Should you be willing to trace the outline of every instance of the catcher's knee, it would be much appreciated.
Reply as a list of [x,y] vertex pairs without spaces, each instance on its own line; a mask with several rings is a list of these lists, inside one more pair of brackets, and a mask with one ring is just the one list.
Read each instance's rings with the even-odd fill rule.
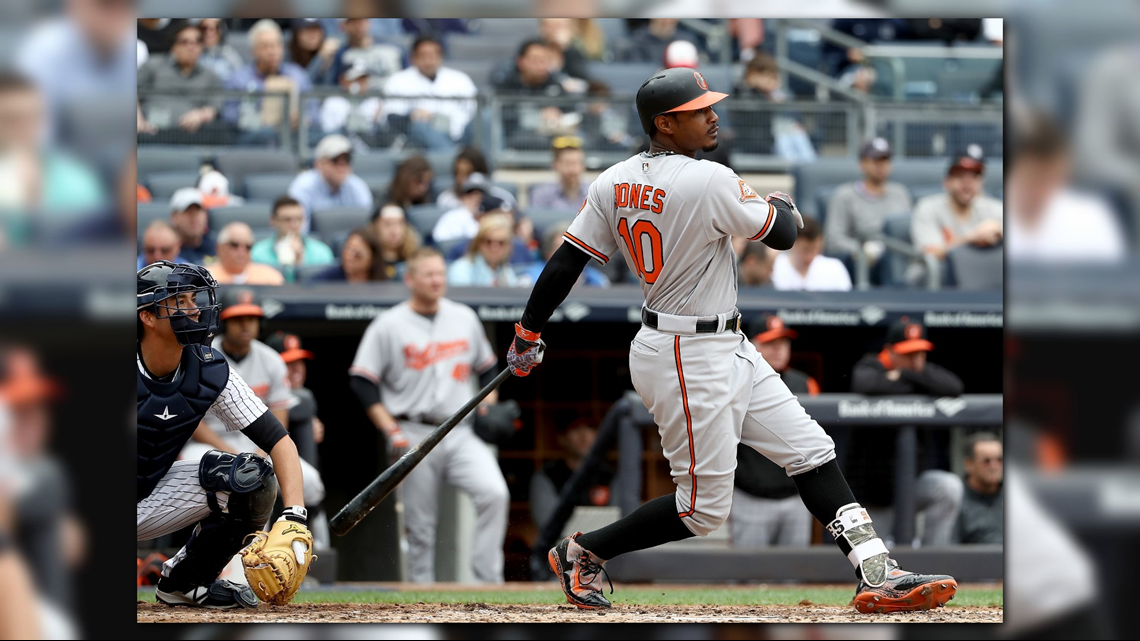
[[222,512],[215,496],[217,492],[229,492],[229,499],[225,510],[231,521],[243,523],[255,529],[265,524],[272,512],[278,489],[278,485],[271,466],[266,459],[250,453],[233,454],[212,449],[203,456],[199,465],[199,482],[207,492],[207,501],[214,512]]
[[698,490],[694,497],[691,482],[686,484],[678,483],[677,498],[678,512],[686,526],[697,536],[705,536],[719,529],[726,521],[730,513],[732,500],[732,474],[725,477],[712,477],[700,476],[695,479]]

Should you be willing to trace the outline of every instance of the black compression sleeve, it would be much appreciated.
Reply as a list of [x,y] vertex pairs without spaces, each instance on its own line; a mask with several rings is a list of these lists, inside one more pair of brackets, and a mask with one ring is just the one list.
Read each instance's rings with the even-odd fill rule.
[[287,431],[272,412],[268,410],[252,423],[240,431],[260,448],[268,454],[281,438],[287,437]]
[[494,366],[479,374],[479,383],[480,387],[485,387],[492,382],[498,373],[497,368]]
[[366,378],[356,375],[350,375],[349,381],[350,387],[362,404],[366,411],[373,405],[381,402],[379,389],[376,383]]
[[773,227],[768,234],[761,242],[773,249],[784,251],[792,247],[798,235],[798,227],[790,206],[781,200],[774,198],[771,202],[776,210],[776,218],[773,223]]
[[585,267],[591,258],[588,254],[564,242],[547,263],[535,284],[521,320],[522,327],[530,331],[540,333],[553,312],[565,299]]

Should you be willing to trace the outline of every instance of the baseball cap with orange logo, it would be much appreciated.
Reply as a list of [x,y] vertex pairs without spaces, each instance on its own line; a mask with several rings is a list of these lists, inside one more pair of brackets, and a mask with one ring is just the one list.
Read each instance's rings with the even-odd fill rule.
[[798,337],[798,332],[786,327],[782,318],[777,315],[771,314],[765,314],[760,317],[752,321],[749,325],[749,332],[754,342],[765,343],[781,338],[794,339]]
[[278,331],[269,337],[265,342],[279,353],[286,363],[291,363],[303,359],[310,360],[314,360],[315,356],[312,352],[301,348],[301,339],[296,335]]
[[903,317],[889,327],[885,344],[898,354],[907,354],[922,351],[930,351],[934,349],[934,345],[927,338],[926,328],[920,323],[911,322],[907,317]]

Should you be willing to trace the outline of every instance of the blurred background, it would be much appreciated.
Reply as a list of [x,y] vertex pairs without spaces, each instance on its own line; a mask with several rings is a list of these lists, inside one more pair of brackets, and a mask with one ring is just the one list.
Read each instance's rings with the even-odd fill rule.
[[[469,199],[469,210],[509,209],[511,240],[540,256],[544,232],[562,220],[555,206],[547,219],[533,198],[543,183],[555,199],[643,141],[628,103],[636,76],[668,64],[696,65],[713,88],[735,94],[722,115],[728,163],[757,190],[784,189],[821,223],[823,243],[807,256],[842,261],[850,292],[819,294],[748,287],[773,280],[776,257],[741,255],[741,309],[754,318],[773,313],[798,332],[789,365],[812,376],[826,394],[851,392],[850,372],[862,353],[880,349],[890,322],[918,314],[937,347],[929,358],[961,376],[967,395],[1004,394],[1005,426],[994,425],[1011,455],[1007,472],[1009,542],[1004,569],[1007,634],[1032,634],[1041,626],[1123,636],[1132,630],[1126,581],[1135,564],[1137,411],[1122,358],[1140,347],[1134,255],[1140,157],[1135,101],[1140,5],[1133,1],[1018,3],[829,2],[829,18],[782,19],[800,8],[776,3],[765,20],[704,20],[690,15],[745,12],[745,3],[718,2],[696,11],[686,4],[590,3],[593,21],[543,27],[532,19],[444,20],[458,11],[447,3],[313,3],[203,2],[195,10],[219,20],[195,23],[201,41],[165,21],[136,22],[136,17],[185,14],[171,3],[122,0],[7,2],[0,10],[0,138],[0,299],[5,389],[38,392],[4,395],[7,441],[0,490],[10,555],[17,551],[42,605],[39,633],[97,635],[108,612],[91,591],[122,571],[126,535],[104,525],[127,520],[102,489],[125,481],[130,465],[106,465],[131,437],[127,400],[100,370],[127,346],[130,334],[128,257],[162,252],[243,221],[253,242],[305,233],[326,246],[340,273],[392,278],[398,253],[352,230],[366,225],[377,238],[403,228],[436,245],[434,222]],[[537,532],[528,501],[535,474],[562,456],[570,411],[599,426],[620,394],[629,303],[621,301],[629,274],[603,273],[611,288],[578,288],[551,331],[560,346],[582,345],[584,332],[614,334],[614,344],[591,353],[565,350],[556,369],[595,388],[579,392],[516,386],[523,426],[500,447],[503,471],[513,490],[508,572],[524,580]],[[321,359],[312,369],[342,377],[357,337],[373,314],[403,297],[399,284],[305,285],[310,269],[273,250],[282,286],[263,292],[270,327],[296,332]],[[983,163],[976,197],[1004,198],[1011,210],[987,247],[967,242],[971,261],[914,245],[913,222],[922,199],[947,193],[953,165]],[[334,133],[351,144],[348,167],[372,198],[363,216],[355,202],[326,217],[302,203],[304,232],[272,225],[272,202],[321,159],[344,171],[343,153],[318,159],[319,142]],[[355,398],[337,399],[336,380],[310,376],[329,430],[320,455],[342,456],[353,442],[359,465],[329,470],[327,504],[334,510],[379,470],[380,440],[360,416],[325,416],[328,407],[356,411]],[[852,227],[846,254],[834,245],[840,187],[876,181],[861,167],[876,156],[876,136],[889,144],[891,175],[908,207],[885,213],[879,235]],[[387,78],[414,64],[409,46],[424,32],[440,33],[442,64],[466,73],[476,92],[418,107],[387,99]],[[227,85],[220,75],[255,62],[253,27],[266,14],[280,18],[259,36],[268,57],[309,63],[278,86]],[[527,293],[526,288],[451,292],[480,311],[497,350]],[[964,443],[951,429],[914,427],[945,442],[915,443],[943,460],[917,464],[965,476]],[[211,61],[219,82],[187,90],[151,62],[169,56]],[[561,66],[539,98],[508,89],[532,53],[536,68]],[[424,19],[369,20],[362,52],[345,58],[351,36],[336,16],[413,15]],[[418,155],[426,161],[408,180],[400,213],[373,211],[389,199],[401,164]],[[196,188],[206,225],[174,219],[175,191]],[[479,149],[487,182],[458,180],[456,156],[465,146]],[[645,497],[662,481],[657,454],[646,457],[640,478]],[[684,16],[676,25],[623,19],[650,10],[657,16]],[[306,54],[293,36],[306,30],[321,36]],[[491,3],[464,15],[506,13],[507,6]],[[228,257],[229,270],[240,275],[254,261]],[[519,53],[530,36],[555,43]],[[1054,591],[1065,595],[1065,608],[1040,597]],[[22,522],[51,534],[20,536]],[[566,10],[536,2],[532,15]],[[315,27],[292,22],[323,15]],[[133,101],[137,130],[126,129]],[[509,270],[525,280],[525,262]],[[394,560],[373,570],[396,572]]]

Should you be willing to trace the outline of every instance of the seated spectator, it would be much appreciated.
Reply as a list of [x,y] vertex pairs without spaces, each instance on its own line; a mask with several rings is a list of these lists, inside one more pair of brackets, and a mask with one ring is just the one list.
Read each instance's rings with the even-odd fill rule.
[[434,175],[430,162],[422,156],[412,156],[401,163],[397,168],[385,200],[405,208],[417,205],[427,204],[433,202],[432,183]]
[[967,441],[964,462],[966,473],[965,487],[960,511],[955,526],[954,542],[966,544],[1003,544],[1004,537],[1003,444],[999,437],[991,433],[984,432],[971,435]]
[[279,285],[285,282],[281,273],[270,266],[252,262],[251,253],[254,242],[254,236],[251,228],[244,222],[231,222],[221,229],[218,236],[218,260],[207,267],[219,284],[252,285]]
[[479,221],[479,229],[463,257],[451,264],[448,269],[448,284],[453,286],[484,287],[513,287],[521,284],[509,262],[512,249],[512,224],[510,216],[505,214],[488,214]]
[[[867,354],[853,367],[851,391],[858,394],[879,395],[924,394],[935,396],[958,396],[964,391],[964,385],[959,377],[945,368],[927,361],[927,353],[935,347],[927,338],[925,326],[903,317],[888,328],[885,346],[879,354]],[[919,469],[927,468],[918,475],[915,487],[916,512],[925,516],[921,541],[923,545],[946,545],[950,543],[963,492],[961,479],[946,470],[933,468],[931,461],[945,459],[948,447],[945,438],[927,434],[926,456],[919,455]],[[870,428],[858,428],[852,432],[849,460],[863,460],[894,461],[896,437],[895,431]],[[864,505],[886,506],[893,502],[893,479],[868,478],[864,489],[870,496],[859,494]],[[875,520],[884,522],[877,531],[889,533],[892,515],[885,512],[881,515],[871,514]]]
[[[587,420],[580,419],[569,422],[563,420],[556,420],[561,458],[547,463],[531,479],[529,499],[532,519],[536,526],[541,530],[553,516],[559,505],[561,492],[573,474],[583,463],[593,447],[597,437],[597,427]],[[580,491],[570,498],[574,506],[608,506],[616,496],[612,489],[616,472],[604,461],[599,461]]]
[[[563,235],[569,227],[569,221],[550,225],[543,236],[542,245],[542,260],[533,263],[519,272],[520,285],[530,285],[536,282],[546,264],[564,241]],[[611,284],[608,278],[594,266],[587,264],[574,286],[582,286],[606,288]]]
[[341,250],[341,263],[312,276],[312,281],[326,281],[359,283],[386,280],[381,262],[379,245],[375,235],[370,228],[358,228],[349,234]]
[[[454,185],[439,195],[435,204],[448,209],[453,209],[461,206],[460,196],[457,192],[466,182],[468,177],[473,173],[479,173],[485,176],[491,176],[490,167],[483,153],[476,147],[469,146],[463,148],[456,156],[453,166]],[[488,211],[496,209],[513,210],[518,207],[514,196],[508,191],[492,184],[487,187],[488,191],[484,196],[483,210]]]
[[585,200],[590,184],[582,180],[585,169],[585,153],[581,145],[581,139],[567,136],[555,138],[553,142],[553,158],[552,167],[558,175],[558,182],[539,184],[531,192],[530,207],[550,209],[560,209],[575,213],[580,210]]
[[181,245],[178,234],[169,223],[159,220],[155,220],[144,231],[142,241],[142,250],[137,260],[137,270],[141,270],[145,266],[163,260],[178,263],[184,263],[189,262],[180,255]]
[[432,230],[432,241],[436,244],[455,240],[472,238],[479,232],[479,222],[484,213],[482,206],[485,195],[489,187],[489,183],[481,173],[473,173],[468,176],[460,191],[462,195],[460,205],[441,216]]
[[870,95],[874,93],[875,86],[878,81],[878,72],[874,66],[867,62],[863,62],[849,66],[846,68],[837,80],[838,84],[860,94]]
[[306,216],[302,230],[307,233],[310,227],[313,212],[331,207],[358,207],[371,209],[373,205],[373,195],[366,182],[352,172],[352,161],[353,147],[349,140],[342,135],[334,134],[323,137],[315,149],[314,168],[299,173],[288,188],[288,195],[304,205]]
[[171,226],[177,231],[180,238],[181,254],[189,264],[205,265],[213,260],[217,252],[215,233],[208,230],[208,214],[203,205],[202,195],[197,188],[189,187],[177,190],[171,197]]
[[[312,84],[306,71],[296,64],[284,61],[283,35],[279,26],[271,19],[261,19],[249,29],[249,38],[253,59],[251,63],[236,70],[225,84],[227,89],[251,92],[281,92],[289,95],[289,105],[279,98],[231,100],[226,102],[224,112],[226,120],[237,125],[244,134],[238,141],[244,144],[276,142],[278,134],[278,128],[287,110],[289,115],[289,126],[294,129],[302,121],[299,94],[311,90]],[[316,101],[305,101],[306,120],[316,120]]]
[[327,86],[335,84],[336,80],[333,75],[333,65],[336,54],[341,45],[339,39],[326,36],[320,20],[312,18],[308,19],[293,19],[292,24],[292,35],[288,50],[288,60],[305,69],[314,86]]
[[467,135],[467,130],[478,108],[475,99],[477,89],[468,74],[443,66],[444,58],[442,44],[435,36],[423,35],[414,40],[411,52],[411,66],[390,76],[384,85],[386,98],[384,109],[390,129],[406,133],[412,146],[433,151],[453,150]]
[[338,81],[346,95],[335,95],[327,97],[322,101],[319,115],[321,130],[326,133],[354,133],[375,143],[382,111],[382,101],[378,96],[359,97],[359,94],[376,89],[368,67],[364,62],[359,60],[353,65],[345,69]]
[[[796,486],[785,470],[748,445],[741,443],[737,446],[737,462],[730,522],[730,533],[734,547],[807,546],[811,543],[813,518],[804,505]],[[790,368],[791,340],[797,337],[797,333],[784,325],[782,319],[775,315],[764,315],[751,323],[749,329],[753,343],[773,370],[777,372],[793,394],[814,396],[820,393],[820,388],[814,379],[803,372]]]
[[[581,132],[585,142],[582,147],[597,151],[618,151],[627,152],[635,143],[629,127],[639,120],[629,117],[636,112],[630,110],[628,105],[612,101],[610,88],[603,82],[592,80],[588,82],[587,95],[588,99],[582,119]],[[637,135],[642,136],[639,123],[636,127]]]
[[403,51],[395,45],[376,42],[370,31],[372,20],[367,18],[346,18],[341,21],[341,28],[345,35],[345,42],[335,55],[333,66],[333,76],[339,78],[359,60],[368,68],[370,76],[382,81],[403,68]]
[[772,282],[776,290],[841,291],[852,290],[852,283],[848,271],[840,260],[822,255],[824,243],[824,235],[821,227],[815,219],[809,216],[804,216],[804,227],[799,230],[798,238],[791,249],[778,255],[774,262],[772,270]]
[[639,62],[657,64],[661,64],[664,59],[665,50],[672,41],[679,40],[686,40],[700,47],[699,38],[686,28],[680,27],[677,19],[669,18],[649,19],[647,24],[633,31],[629,36],[623,50],[619,51],[618,58],[620,62]]
[[150,56],[169,53],[176,45],[176,39],[182,28],[189,25],[189,20],[182,18],[138,18],[137,40],[146,46]]
[[496,92],[504,95],[530,97],[534,100],[521,103],[511,102],[504,105],[502,115],[508,146],[515,148],[532,149],[547,147],[549,139],[555,135],[572,134],[582,117],[577,113],[567,110],[552,98],[569,95],[562,82],[562,76],[551,72],[553,53],[547,45],[539,39],[525,41],[520,47],[514,65],[505,76],[496,80],[495,85]]
[[539,32],[542,39],[551,50],[560,53],[561,64],[550,70],[556,73],[561,73],[571,78],[584,81],[589,79],[587,55],[576,43],[578,33],[574,18],[543,18],[539,21]]
[[739,259],[738,269],[739,285],[743,287],[773,287],[772,280],[773,265],[778,252],[770,249],[760,242],[747,242]]
[[1001,201],[982,193],[984,165],[980,147],[971,144],[966,150],[956,155],[944,180],[945,193],[926,196],[916,204],[911,226],[912,241],[915,248],[942,260],[951,249],[960,245],[969,244],[982,247],[995,245],[1001,242],[1003,235],[1003,207]]
[[244,64],[241,56],[233,46],[225,43],[226,29],[223,20],[216,18],[208,18],[200,20],[199,25],[203,38],[203,53],[199,60],[199,64],[212,71],[224,83]]
[[860,147],[860,168],[864,179],[840,185],[835,191],[828,205],[826,229],[828,252],[836,256],[848,256],[861,249],[873,264],[882,254],[884,249],[881,241],[876,240],[876,236],[882,234],[884,221],[887,216],[910,212],[912,207],[912,199],[906,187],[898,183],[888,181],[892,170],[891,149],[889,143],[885,138],[878,137],[867,141]]
[[404,210],[397,205],[387,204],[377,210],[372,219],[373,229],[377,240],[385,278],[389,280],[402,279],[406,268],[406,260],[421,244],[420,238],[414,229],[408,224]]
[[203,197],[203,205],[206,209],[243,204],[244,198],[231,194],[229,188],[229,179],[219,171],[213,170],[203,174],[199,180],[197,187]]
[[[773,111],[742,108],[733,111],[738,144],[750,153],[773,154],[799,162],[813,162],[817,156],[809,135],[802,124],[788,114],[777,114]],[[773,103],[782,103],[788,99],[788,93],[780,84],[779,69],[775,58],[764,52],[757,52],[748,63],[735,93],[742,98],[751,98]]]
[[1010,232],[1006,242],[1009,261],[1032,261],[1115,262],[1125,258],[1127,251],[1124,233],[1109,206],[1100,198],[1075,191],[1070,187],[1070,151],[1064,133],[1043,114],[1027,114],[1016,119],[1020,125],[1012,138],[1014,151],[1007,182],[1009,202],[1011,206]]
[[185,135],[218,127],[213,126],[221,108],[221,98],[217,95],[223,85],[222,80],[210,69],[200,64],[204,34],[198,26],[187,23],[177,31],[170,55],[152,55],[138,71],[138,86],[141,91],[160,92],[155,95],[143,95],[140,106],[144,119],[141,133],[148,133],[170,142],[185,142]]
[[305,218],[304,208],[298,201],[288,196],[282,196],[274,202],[269,224],[276,232],[273,236],[257,242],[252,248],[251,257],[254,262],[270,266],[281,271],[286,282],[294,282],[296,269],[300,266],[333,264],[335,260],[332,250],[323,242],[302,231]]

